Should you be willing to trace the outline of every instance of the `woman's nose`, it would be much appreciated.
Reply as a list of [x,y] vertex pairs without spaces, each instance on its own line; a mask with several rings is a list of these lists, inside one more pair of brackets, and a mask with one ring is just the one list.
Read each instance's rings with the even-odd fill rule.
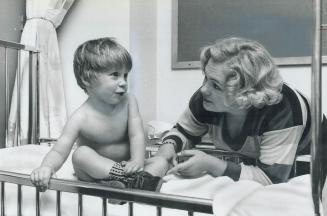
[[200,90],[203,95],[208,95],[209,93],[208,88],[206,83],[203,83],[203,84]]

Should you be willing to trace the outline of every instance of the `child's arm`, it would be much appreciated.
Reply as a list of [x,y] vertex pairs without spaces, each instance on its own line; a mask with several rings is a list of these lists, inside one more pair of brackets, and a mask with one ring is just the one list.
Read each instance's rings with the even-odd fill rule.
[[82,115],[75,113],[72,117],[66,124],[61,135],[54,146],[52,148],[47,154],[44,158],[40,166],[31,172],[31,177],[32,183],[36,186],[41,188],[41,190],[45,190],[47,188],[49,181],[51,177],[63,164],[69,155],[69,154],[74,143],[77,138],[80,128]]
[[126,173],[131,173],[136,172],[142,170],[144,166],[145,154],[145,139],[144,135],[143,124],[141,116],[139,112],[138,105],[136,99],[133,95],[129,95],[129,101],[128,132],[130,144],[130,153],[131,157],[130,161],[126,163],[125,169]]

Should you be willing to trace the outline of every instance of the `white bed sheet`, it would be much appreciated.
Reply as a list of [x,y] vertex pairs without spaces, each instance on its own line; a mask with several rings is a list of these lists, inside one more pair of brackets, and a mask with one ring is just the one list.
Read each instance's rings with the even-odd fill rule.
[[[231,179],[227,177],[222,177],[214,178],[208,175],[195,179],[183,179],[172,175],[163,177],[167,182],[163,184],[161,192],[165,193],[203,198],[213,199],[213,210],[215,215],[220,216],[268,216],[272,215],[285,216],[314,216],[313,205],[311,197],[310,176],[306,175],[297,177],[291,180],[287,183],[267,186],[263,186],[253,181],[241,181],[235,182]],[[5,149],[0,149],[0,170],[10,171],[28,174],[36,167],[40,164],[44,156],[50,149],[49,146],[29,145]],[[35,215],[35,188],[31,187],[23,187],[23,211],[24,215]],[[42,215],[48,216],[55,215],[55,191],[47,191],[41,194],[41,209]],[[62,215],[65,216],[77,215],[77,194],[63,193],[62,198]],[[17,195],[17,185],[6,184],[6,212],[8,216],[16,215]],[[101,198],[88,196],[84,196],[84,215],[101,215],[102,207],[102,202]],[[70,156],[64,165],[57,173],[57,178],[70,179],[76,179],[74,175]],[[153,206],[149,206],[141,204],[134,204],[134,211],[135,215],[156,215],[156,208]],[[128,205],[116,205],[108,204],[108,215],[127,215]],[[163,216],[188,215],[185,211],[170,209],[163,209]],[[205,215],[207,214],[196,213],[196,215]]]

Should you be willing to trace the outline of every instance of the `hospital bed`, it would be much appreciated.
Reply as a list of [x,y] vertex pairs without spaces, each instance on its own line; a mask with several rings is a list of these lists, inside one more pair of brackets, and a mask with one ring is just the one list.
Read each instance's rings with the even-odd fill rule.
[[[38,167],[46,153],[50,150],[50,145],[40,143],[45,140],[51,143],[50,139],[39,139],[35,134],[34,139],[35,144],[23,145],[15,147],[0,149],[0,216],[23,215],[130,215],[198,215],[215,214],[220,216],[231,215],[235,212],[245,209],[256,203],[254,210],[260,215],[264,210],[266,215],[272,214],[285,215],[314,215],[310,189],[310,179],[309,175],[297,177],[288,183],[264,187],[254,182],[246,181],[235,182],[227,177],[214,178],[208,175],[195,179],[183,179],[172,175],[163,177],[166,181],[163,185],[160,193],[137,190],[112,188],[101,184],[78,181],[74,174],[70,155],[66,162],[50,182],[49,189],[45,192],[38,191],[31,183],[29,175],[34,168]],[[241,157],[220,152],[203,145],[197,148],[226,160],[241,160]],[[19,44],[0,41],[6,49],[10,47],[27,49],[31,57],[37,58],[37,51]],[[123,205],[115,205],[108,203],[108,199],[116,199],[128,202]],[[287,204],[282,211],[277,207],[281,200],[280,195],[287,198],[282,204]],[[263,203],[257,201],[266,199],[270,200],[269,208]],[[149,152],[155,151],[156,145],[152,145],[147,148]],[[297,203],[301,203],[302,208],[293,208]],[[37,60],[28,62],[37,64]],[[31,65],[31,69],[37,67]],[[256,196],[262,196],[259,200]],[[37,83],[36,79],[33,83]]]

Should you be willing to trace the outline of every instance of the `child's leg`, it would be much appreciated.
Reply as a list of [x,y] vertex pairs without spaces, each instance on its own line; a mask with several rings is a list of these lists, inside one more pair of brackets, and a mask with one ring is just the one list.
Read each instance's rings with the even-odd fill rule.
[[155,156],[145,160],[145,166],[144,170],[149,173],[155,176],[163,177],[169,169],[171,165],[170,164],[164,157],[159,156]]
[[78,167],[74,165],[74,164],[73,162],[73,166],[74,168],[75,174],[79,180],[93,182],[91,181],[95,181],[97,180],[93,178],[86,173],[82,170],[78,168],[76,168]]
[[141,172],[134,173],[126,178],[127,182],[127,187],[130,188],[139,189],[144,190],[155,191],[159,192],[163,181],[162,177],[164,176],[170,167],[169,163],[164,157],[160,156],[156,156],[152,157],[145,160],[145,164],[144,171],[139,171]]
[[171,166],[169,162],[168,162],[166,158],[158,155],[151,158],[149,158],[145,160],[145,164],[144,171],[139,172],[134,174],[130,177],[128,178],[130,183],[128,187],[133,188],[144,190],[154,191],[158,191],[159,193],[163,181],[161,177],[163,177]]
[[116,162],[108,158],[104,157],[100,155],[94,150],[91,148],[87,146],[81,146],[77,148],[73,154],[72,159],[74,169],[78,178],[85,181],[91,181],[103,179],[108,178],[108,176],[112,168]]
[[[118,188],[126,188],[125,184],[119,180],[115,180],[111,181],[110,179],[111,175],[120,174],[116,171],[120,172],[122,169],[120,163],[116,163],[116,162],[100,155],[95,151],[91,148],[86,146],[80,146],[74,151],[72,158],[74,169],[77,176],[80,180],[89,181],[99,181],[104,184],[111,187]],[[120,200],[112,199],[108,199],[108,202],[112,204],[124,204],[125,202]],[[117,175],[120,177],[122,175]],[[111,173],[114,172],[114,174]]]

